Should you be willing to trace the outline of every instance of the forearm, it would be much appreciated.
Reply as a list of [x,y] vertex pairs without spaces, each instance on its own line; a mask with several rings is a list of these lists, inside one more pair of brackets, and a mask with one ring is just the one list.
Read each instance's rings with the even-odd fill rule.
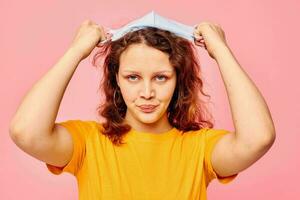
[[225,47],[219,50],[215,57],[218,64],[227,93],[230,105],[233,120],[235,128],[236,139],[248,145],[265,144],[273,140],[275,136],[275,130],[271,115],[267,105],[263,97],[258,89],[249,77],[241,67],[231,51],[226,45]]
[[40,137],[43,134],[49,134],[52,130],[57,116],[58,110],[66,88],[73,74],[77,67],[80,62],[81,57],[76,51],[71,48],[69,48],[59,60],[41,79],[36,82],[30,90],[26,93],[21,102],[10,124],[10,133],[19,134],[39,134]]

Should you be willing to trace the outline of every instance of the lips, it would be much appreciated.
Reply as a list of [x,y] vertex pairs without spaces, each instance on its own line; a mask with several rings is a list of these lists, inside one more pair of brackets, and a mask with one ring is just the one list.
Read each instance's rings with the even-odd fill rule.
[[152,109],[158,106],[154,105],[142,105],[138,107],[141,107],[139,108],[146,109]]
[[154,111],[157,106],[155,105],[142,105],[144,106],[139,106],[139,107],[142,111],[147,113],[152,112]]

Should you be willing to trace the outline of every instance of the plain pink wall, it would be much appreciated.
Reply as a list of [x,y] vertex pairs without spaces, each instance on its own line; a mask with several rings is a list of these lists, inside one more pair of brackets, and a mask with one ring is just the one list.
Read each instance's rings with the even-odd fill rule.
[[[195,1],[108,1],[5,1],[1,0],[0,5],[1,28],[0,35],[0,53],[1,57],[0,78],[1,109],[0,140],[0,199],[6,200],[27,199],[77,199],[77,189],[76,178],[65,172],[59,176],[52,175],[47,169],[44,163],[30,156],[18,148],[9,138],[8,127],[12,117],[23,96],[41,76],[49,70],[68,47],[79,25],[86,19],[90,19],[103,26],[114,27],[154,10],[159,14],[192,25],[199,23],[203,20],[211,20],[220,24],[225,32],[228,43],[241,65],[256,84],[263,95],[270,109],[276,128],[277,140],[267,154],[247,169],[241,172],[235,180],[227,185],[223,185],[214,180],[208,188],[208,199],[242,199],[247,200],[262,199],[299,199],[300,192],[297,182],[300,178],[299,143],[300,96],[299,81],[299,48],[300,42],[299,13],[300,9],[299,2],[290,0],[286,1],[257,0]],[[84,119],[97,119],[96,108],[100,95],[97,91],[100,77],[99,72],[91,66],[90,57],[80,63],[68,87],[61,105],[57,121],[77,118]],[[200,59],[208,93],[212,96],[211,109],[216,120],[215,127],[233,130],[231,114],[226,92],[216,62],[210,58],[206,52],[198,46]],[[249,117],[254,117],[250,112]]]

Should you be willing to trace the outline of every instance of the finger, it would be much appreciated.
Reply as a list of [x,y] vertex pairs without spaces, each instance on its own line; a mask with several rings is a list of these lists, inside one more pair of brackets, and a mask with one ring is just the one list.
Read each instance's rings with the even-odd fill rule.
[[104,39],[99,41],[97,45],[95,46],[99,47],[103,46],[107,43],[111,41],[111,38],[106,38]]
[[203,48],[205,44],[198,41],[195,41],[195,44],[198,46],[202,46]]
[[203,37],[202,35],[195,34],[195,38],[196,40],[200,40],[204,38]]
[[199,42],[204,43],[205,41],[203,37],[199,37],[201,38],[194,38],[194,42],[195,41]]
[[199,31],[195,31],[194,34],[194,39],[198,41],[202,39],[204,39],[204,38],[200,32]]
[[200,36],[196,34],[194,36],[194,41],[203,41],[204,37],[203,39],[203,36]]
[[211,26],[211,24],[207,22],[203,22],[199,24],[198,25],[194,30],[195,33],[201,36],[202,36],[203,29],[205,29],[205,27],[210,26]]
[[109,40],[110,39],[112,38],[113,34],[108,32],[107,31],[106,36]]
[[108,41],[105,40],[103,41],[97,42],[99,43],[95,46],[99,47],[101,47]]
[[202,34],[205,28],[206,30],[206,27],[213,27],[215,26],[213,22],[208,21],[204,21],[200,23],[196,26],[195,26],[194,30],[195,28],[194,33],[195,35],[202,36]]
[[199,46],[206,49],[207,51],[207,47],[205,43],[202,43],[198,41],[195,41],[195,45]]
[[203,43],[205,42],[204,38],[195,38],[195,40]]

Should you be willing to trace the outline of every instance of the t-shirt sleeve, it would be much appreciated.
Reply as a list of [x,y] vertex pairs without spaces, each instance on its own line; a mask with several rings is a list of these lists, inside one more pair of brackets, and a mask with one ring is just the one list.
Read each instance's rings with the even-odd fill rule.
[[64,166],[62,167],[55,166],[47,163],[45,163],[49,171],[54,174],[57,175],[61,174],[62,172],[66,172],[70,173],[75,176],[81,167],[85,157],[86,151],[86,142],[87,134],[88,128],[87,130],[87,125],[88,124],[83,121],[79,120],[70,120],[62,122],[57,123],[55,123],[61,125],[67,129],[69,134],[71,134],[73,142],[73,152],[71,160]]
[[211,161],[211,159],[212,151],[214,147],[218,140],[222,138],[225,134],[229,134],[230,132],[231,131],[221,129],[217,130],[218,129],[208,129],[205,133],[205,151],[204,162],[206,171],[207,183],[207,184],[211,181],[216,178],[220,183],[225,184],[229,183],[230,182],[234,179],[235,179],[238,174],[239,173],[230,176],[224,177],[219,176],[213,168]]

